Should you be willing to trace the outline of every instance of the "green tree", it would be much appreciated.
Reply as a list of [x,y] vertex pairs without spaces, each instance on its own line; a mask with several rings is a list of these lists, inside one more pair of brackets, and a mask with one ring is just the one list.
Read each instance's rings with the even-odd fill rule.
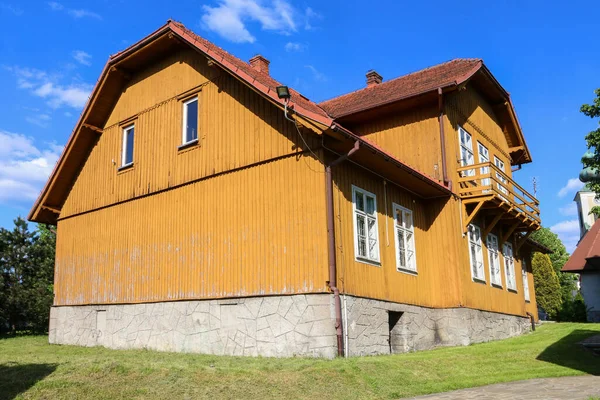
[[549,256],[553,268],[560,283],[560,289],[563,302],[572,300],[573,293],[576,289],[576,285],[577,279],[575,274],[561,272],[561,269],[568,260],[570,256],[560,238],[548,228],[543,227],[531,235],[531,238],[541,244],[549,248],[552,252]]
[[533,273],[536,298],[538,305],[543,308],[551,319],[555,319],[562,305],[562,299],[559,280],[553,268],[552,263],[548,255],[540,253],[534,253],[532,261],[532,269]]
[[49,314],[49,309],[52,303],[53,295],[52,281],[54,268],[55,234],[45,226],[39,224],[36,231],[31,232],[26,221],[19,217],[14,222],[14,227],[11,231],[0,227],[0,330],[8,330],[12,332],[21,329],[25,329],[39,332],[47,330]]
[[[595,168],[600,170],[600,155],[598,151],[600,150],[600,127],[586,134],[585,139],[587,143],[588,149],[593,149],[594,157],[590,160],[582,160],[586,166]],[[581,106],[580,111],[585,115],[591,118],[600,118],[600,89],[596,89],[595,92],[596,97],[591,104],[585,104]],[[587,182],[587,187],[591,190],[596,193],[596,196],[600,195],[600,182],[592,182]]]

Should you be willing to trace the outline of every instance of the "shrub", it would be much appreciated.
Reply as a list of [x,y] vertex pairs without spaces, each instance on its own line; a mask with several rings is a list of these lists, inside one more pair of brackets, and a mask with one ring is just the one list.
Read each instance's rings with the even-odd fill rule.
[[552,263],[548,255],[540,253],[535,253],[532,260],[532,266],[536,298],[538,304],[548,315],[552,319],[556,318],[561,307],[562,301],[561,288],[559,280],[553,268]]
[[575,298],[569,301],[563,302],[561,309],[558,315],[558,320],[562,322],[587,322],[587,308],[585,304],[583,296],[579,292],[575,297]]

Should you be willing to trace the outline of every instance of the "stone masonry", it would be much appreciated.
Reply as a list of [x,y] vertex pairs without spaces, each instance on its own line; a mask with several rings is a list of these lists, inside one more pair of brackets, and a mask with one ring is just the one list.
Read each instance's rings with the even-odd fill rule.
[[116,349],[142,348],[163,351],[188,352],[223,355],[266,356],[287,357],[299,355],[333,358],[337,352],[332,296],[327,294],[280,296],[220,300],[186,301],[124,305],[109,305],[53,307],[51,311],[49,339],[50,343],[89,346],[103,346]]
[[[530,330],[530,320],[526,318],[465,308],[435,309],[369,299],[346,296],[345,312],[347,317],[348,354],[352,356],[397,353],[431,349],[442,346],[456,346],[502,339],[522,334]],[[390,333],[389,319],[390,311],[402,314]]]
[[[119,305],[64,306],[51,308],[49,343],[88,346],[103,346],[116,349],[142,348],[163,351],[186,352],[207,354],[281,357],[304,356],[333,358],[337,353],[333,296],[329,294],[309,294],[303,295],[257,297],[220,300],[208,300]],[[396,353],[429,349],[440,346],[455,346],[511,337],[528,331],[530,326],[527,318],[487,312],[464,308],[434,309],[342,295],[342,313],[348,356],[357,356]],[[390,314],[394,323],[390,327]]]

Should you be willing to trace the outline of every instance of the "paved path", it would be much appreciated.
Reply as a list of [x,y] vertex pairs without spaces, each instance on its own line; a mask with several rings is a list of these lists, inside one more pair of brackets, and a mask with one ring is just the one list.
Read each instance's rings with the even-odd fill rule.
[[424,400],[426,399],[435,400],[470,400],[474,399],[483,400],[501,400],[516,399],[539,400],[586,400],[593,396],[600,397],[600,376],[581,376],[577,377],[570,377],[535,379],[505,383],[430,395],[417,397],[412,399]]

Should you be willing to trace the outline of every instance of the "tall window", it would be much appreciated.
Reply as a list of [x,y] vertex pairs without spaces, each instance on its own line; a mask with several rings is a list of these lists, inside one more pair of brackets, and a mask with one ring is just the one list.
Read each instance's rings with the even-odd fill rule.
[[523,282],[524,298],[526,302],[530,302],[530,298],[529,285],[528,280],[527,267],[525,259],[522,259],[521,268],[522,266],[522,276]]
[[514,264],[513,248],[511,243],[505,243],[503,246],[503,255],[505,267],[506,280],[507,284],[507,288],[513,290],[517,290],[516,284]]
[[[472,139],[471,135],[459,125],[458,129],[459,133],[459,137],[461,156],[461,166],[465,166],[474,164],[474,157]],[[468,170],[463,172],[464,176],[471,176],[475,175],[475,170]]]
[[[499,183],[497,184],[500,191],[505,194],[508,194],[508,190],[506,186],[507,182],[507,180],[504,176],[504,175],[497,172],[496,173],[496,177]],[[497,168],[504,173],[505,169],[505,165],[503,161],[496,157],[494,157],[494,163]],[[504,195],[500,197],[505,201],[507,201]]]
[[354,231],[355,233],[355,256],[359,260],[375,262],[379,262],[379,252],[378,233],[377,218],[376,197],[374,194],[353,186]]
[[486,239],[488,251],[488,258],[490,271],[490,275],[491,285],[502,286],[501,277],[500,261],[499,256],[498,240],[497,236],[492,234],[488,234]]
[[133,163],[134,139],[135,127],[134,125],[130,125],[124,128],[123,127],[122,150],[121,167],[132,165]]
[[182,140],[182,144],[186,144],[198,140],[198,97],[193,98],[183,103],[183,125]]
[[485,277],[483,263],[482,243],[481,238],[481,232],[479,227],[475,225],[471,224],[469,227],[469,241],[470,259],[472,276],[474,280],[485,281]]
[[[483,145],[477,141],[478,147],[478,163],[489,163],[489,152],[487,148]],[[486,186],[490,185],[490,178],[481,178],[481,186]],[[480,174],[484,175],[485,174],[489,174],[489,166],[485,166],[480,168]]]
[[414,235],[414,228],[412,211],[393,203],[393,208],[395,220],[395,236],[396,252],[397,270],[406,270],[416,272],[416,253]]

